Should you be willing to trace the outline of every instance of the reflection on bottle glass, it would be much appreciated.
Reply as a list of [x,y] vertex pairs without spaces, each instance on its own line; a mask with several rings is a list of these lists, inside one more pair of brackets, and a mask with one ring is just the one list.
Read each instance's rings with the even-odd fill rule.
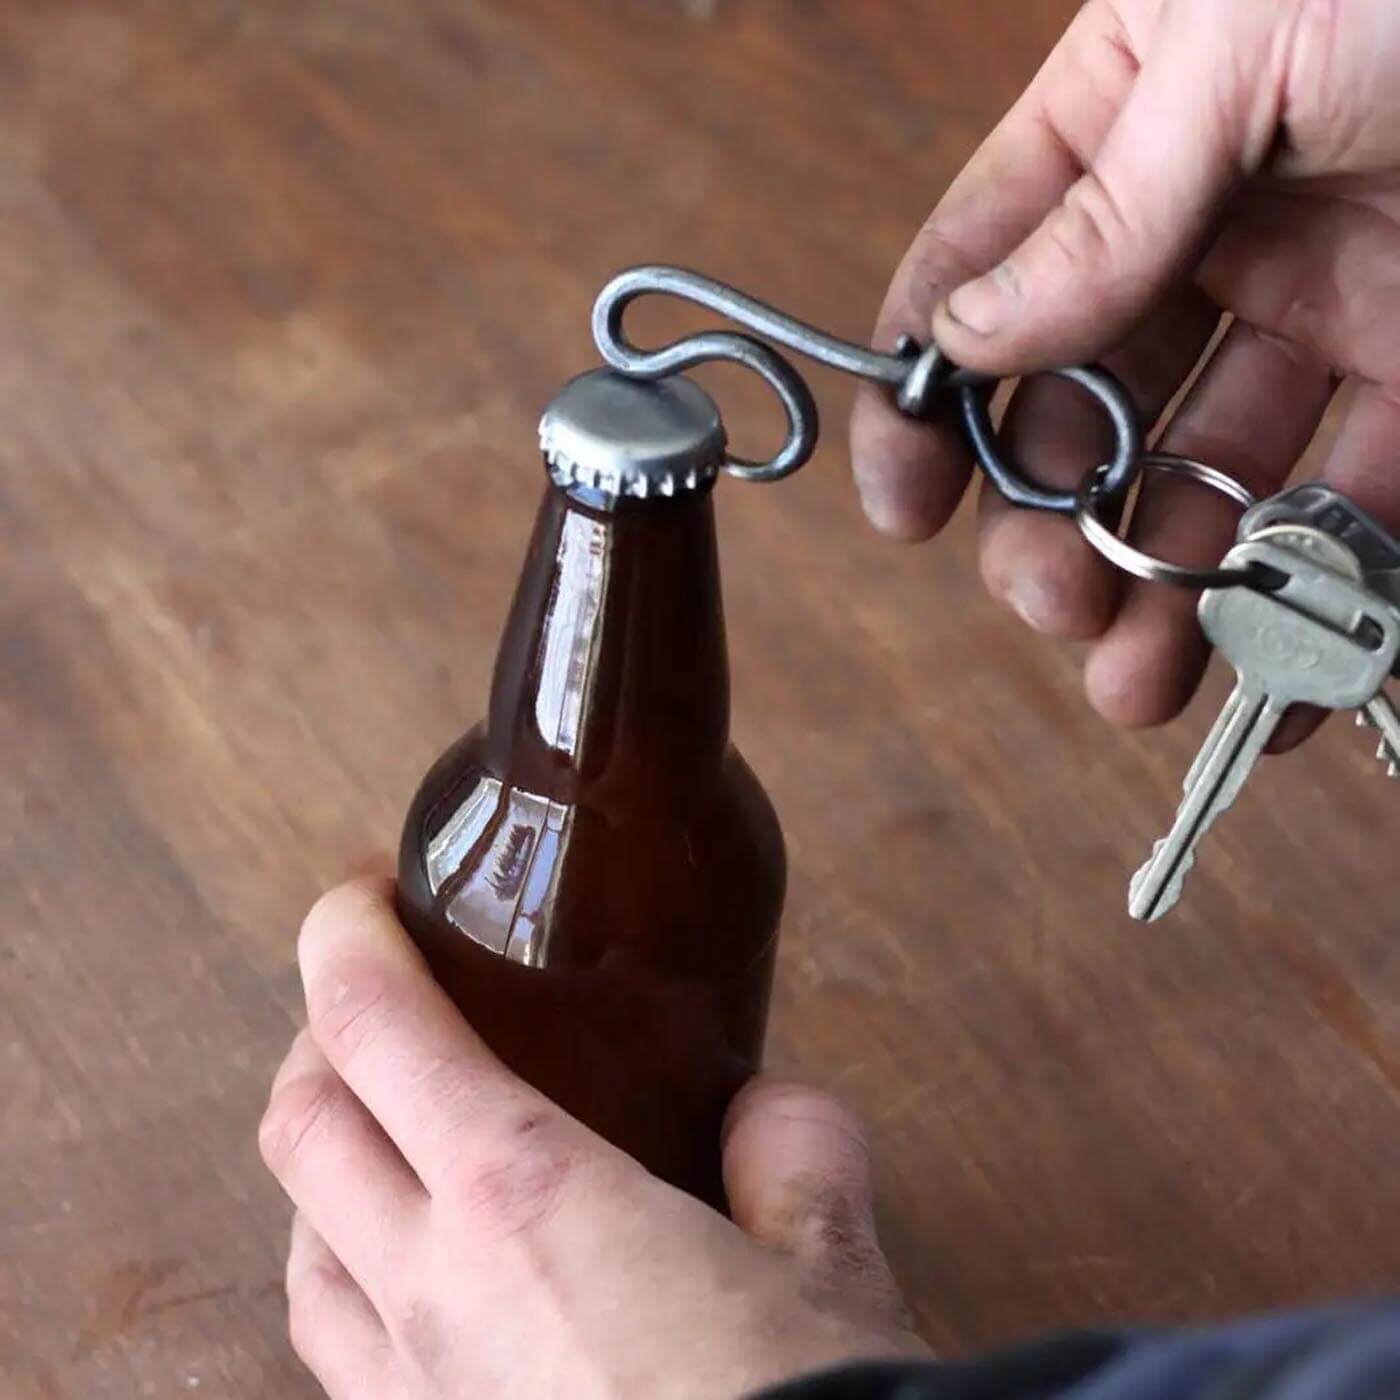
[[559,803],[487,779],[461,810],[481,806],[489,784],[496,788],[496,805],[477,841],[459,858],[463,876],[456,889],[446,895],[444,913],[454,926],[483,946],[530,967],[544,964],[549,913],[571,826],[569,810]]
[[564,520],[557,555],[557,566],[545,626],[540,682],[535,698],[535,714],[540,736],[554,749],[571,756],[577,754],[580,737],[580,721],[591,684],[594,656],[599,635],[598,620],[607,585],[608,561],[608,533],[604,525],[582,514],[571,514]]

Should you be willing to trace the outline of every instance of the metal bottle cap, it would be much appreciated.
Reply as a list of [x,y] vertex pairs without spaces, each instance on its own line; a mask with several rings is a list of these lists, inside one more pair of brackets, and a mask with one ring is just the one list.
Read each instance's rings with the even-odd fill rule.
[[540,424],[540,442],[553,481],[561,487],[588,486],[615,501],[625,498],[673,497],[702,490],[713,482],[725,461],[726,436],[716,404],[699,385],[679,375],[649,382],[627,377],[610,369],[595,369],[568,382],[547,409]]

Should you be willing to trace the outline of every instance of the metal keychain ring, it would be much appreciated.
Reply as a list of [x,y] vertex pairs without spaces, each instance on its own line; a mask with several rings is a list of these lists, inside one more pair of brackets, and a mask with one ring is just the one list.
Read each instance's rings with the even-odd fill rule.
[[[1104,521],[1100,511],[1112,500],[1099,487],[1105,471],[1101,468],[1089,476],[1077,494],[1075,517],[1083,536],[1104,557],[1119,568],[1140,579],[1191,589],[1267,586],[1267,581],[1256,567],[1226,567],[1203,569],[1164,561],[1144,553],[1120,538]],[[1234,478],[1206,464],[1173,454],[1157,452],[1145,455],[1140,461],[1144,470],[1192,479],[1230,498],[1246,510],[1256,504],[1254,495]]]

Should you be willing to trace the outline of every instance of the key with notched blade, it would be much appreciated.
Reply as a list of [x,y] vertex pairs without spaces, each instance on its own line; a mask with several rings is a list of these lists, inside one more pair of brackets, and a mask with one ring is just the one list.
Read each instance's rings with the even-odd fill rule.
[[1231,805],[1289,707],[1303,702],[1331,709],[1362,708],[1375,699],[1400,653],[1400,615],[1368,588],[1293,551],[1266,541],[1249,541],[1234,548],[1225,560],[1228,567],[1259,566],[1284,582],[1270,593],[1242,587],[1206,591],[1197,610],[1206,636],[1237,671],[1238,682],[1189,773],[1174,825],[1130,884],[1129,911],[1134,918],[1152,921],[1169,911],[1178,900],[1200,839],[1217,817]]

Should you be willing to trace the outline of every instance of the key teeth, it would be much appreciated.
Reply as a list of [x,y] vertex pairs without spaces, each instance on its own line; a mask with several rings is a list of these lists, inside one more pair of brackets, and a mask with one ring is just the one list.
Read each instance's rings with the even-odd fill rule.
[[[1387,776],[1391,778],[1400,777],[1400,756],[1388,737],[1383,736],[1376,751],[1376,759],[1386,765]],[[1367,710],[1363,709],[1356,712],[1356,724],[1358,728],[1378,730],[1381,726]]]
[[1387,769],[1387,775],[1392,778],[1400,776],[1400,754],[1391,744],[1388,738],[1382,738],[1375,755],[1377,760],[1386,765]]
[[1146,922],[1155,922],[1170,912],[1179,902],[1186,878],[1195,864],[1194,852],[1184,853],[1172,878],[1157,890],[1153,899],[1146,902],[1141,898],[1143,889],[1147,885],[1163,849],[1168,845],[1168,838],[1161,838],[1154,843],[1151,856],[1130,880],[1128,909],[1131,917]]

